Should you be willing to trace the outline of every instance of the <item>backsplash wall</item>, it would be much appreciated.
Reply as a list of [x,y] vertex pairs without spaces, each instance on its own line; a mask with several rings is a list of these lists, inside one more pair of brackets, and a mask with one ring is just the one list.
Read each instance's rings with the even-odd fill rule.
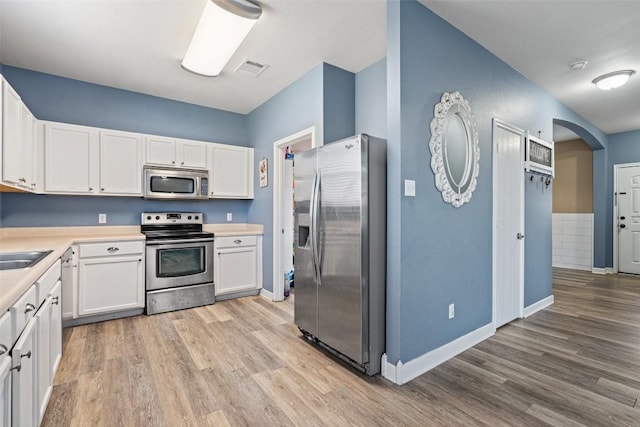
[[139,225],[141,220],[140,212],[169,211],[203,212],[205,223],[221,223],[226,222],[226,214],[230,212],[233,216],[233,223],[247,223],[247,213],[250,201],[244,200],[177,201],[146,200],[141,198],[129,197],[77,196],[41,195],[17,193],[0,193],[0,227],[94,226],[98,225],[98,213],[107,213],[107,225]]

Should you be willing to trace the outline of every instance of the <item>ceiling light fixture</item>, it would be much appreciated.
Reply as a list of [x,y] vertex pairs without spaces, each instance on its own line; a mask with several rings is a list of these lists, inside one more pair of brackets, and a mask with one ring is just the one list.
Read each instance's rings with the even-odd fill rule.
[[595,78],[592,82],[594,84],[599,88],[603,90],[609,90],[621,87],[626,83],[635,72],[634,70],[623,70],[619,71],[613,72]]
[[263,12],[260,6],[247,0],[207,0],[205,7],[186,54],[182,62],[182,67],[187,70],[196,74],[211,77],[218,76],[257,21]]

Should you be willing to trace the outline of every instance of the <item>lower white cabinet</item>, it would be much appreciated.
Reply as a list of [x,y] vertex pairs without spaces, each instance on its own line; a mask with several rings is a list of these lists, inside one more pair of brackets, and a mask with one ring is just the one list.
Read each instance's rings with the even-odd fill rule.
[[62,288],[61,283],[59,280],[50,293],[51,298],[50,333],[50,361],[51,381],[54,378],[61,361],[62,355],[62,321],[61,298]]
[[11,406],[12,402],[11,397],[11,357],[4,353],[0,358],[0,425],[3,427],[7,427],[11,425]]
[[12,425],[16,426],[25,427],[35,426],[39,424],[37,416],[37,389],[38,385],[37,376],[37,324],[36,319],[31,318],[27,324],[11,352],[12,364]]
[[80,245],[79,249],[80,255],[78,266],[77,315],[79,317],[140,308],[144,308],[144,242],[140,241],[133,242],[112,242]]
[[224,295],[255,290],[259,290],[262,286],[262,249],[261,236],[232,236],[216,238],[214,244],[214,268],[216,295]]
[[38,423],[42,421],[52,390],[54,377],[60,362],[62,354],[62,341],[61,306],[60,302],[61,286],[59,279],[39,309],[35,316],[37,324],[37,380],[38,384],[37,391],[37,407]]

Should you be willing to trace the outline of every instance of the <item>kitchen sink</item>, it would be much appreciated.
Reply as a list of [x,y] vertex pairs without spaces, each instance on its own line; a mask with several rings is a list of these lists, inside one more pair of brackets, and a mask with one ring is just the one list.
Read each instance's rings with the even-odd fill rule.
[[52,250],[47,251],[36,251],[26,252],[4,253],[0,253],[0,270],[5,270],[27,268],[33,266],[50,254]]

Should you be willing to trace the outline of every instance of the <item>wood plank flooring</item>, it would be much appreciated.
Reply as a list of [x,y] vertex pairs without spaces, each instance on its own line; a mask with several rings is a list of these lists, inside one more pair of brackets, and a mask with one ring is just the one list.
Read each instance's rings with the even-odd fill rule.
[[132,317],[64,330],[64,353],[43,426],[347,426],[432,426],[475,425],[498,426],[542,425],[563,426],[640,426],[640,278],[631,276],[603,276],[571,270],[554,269],[554,305],[528,318],[510,323],[487,340],[403,386],[397,386],[378,376],[370,378],[352,371],[321,350],[305,341],[293,323],[293,297],[282,303],[272,303],[258,296],[219,302],[211,306],[158,315]]

